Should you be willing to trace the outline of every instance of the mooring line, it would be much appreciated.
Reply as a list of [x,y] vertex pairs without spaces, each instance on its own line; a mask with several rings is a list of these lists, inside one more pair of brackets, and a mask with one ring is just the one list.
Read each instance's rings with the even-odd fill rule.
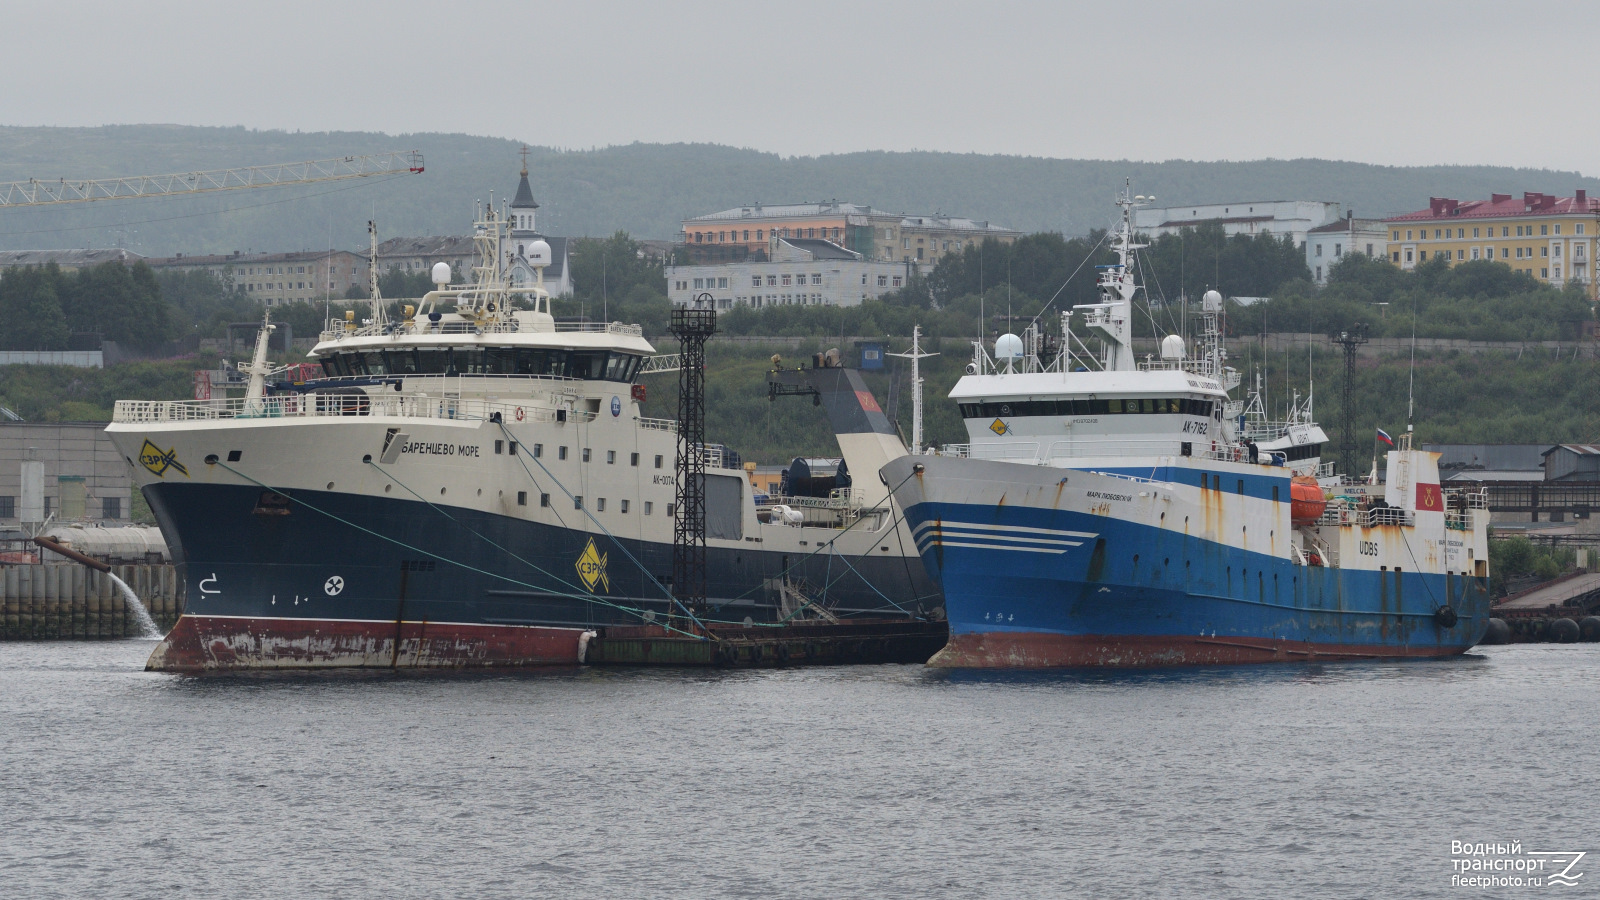
[[[661,624],[646,618],[643,611],[615,603],[597,595],[572,593],[552,590],[495,572],[491,572],[413,545],[349,521],[320,508],[285,490],[268,485],[219,461],[217,464],[246,481],[285,497],[321,515],[360,531],[401,547],[445,563],[463,568],[508,583],[557,596],[594,602],[631,614],[650,624]],[[703,637],[676,629],[669,625],[661,627],[704,640]]]
[[[704,629],[705,625],[687,606],[660,582],[622,543],[616,536],[585,507],[579,507],[588,519],[598,527],[614,544],[654,585],[694,623]],[[534,461],[563,493],[577,505],[575,497],[565,486],[542,462],[538,456],[533,456]],[[516,438],[501,417],[496,423],[509,440]],[[523,454],[518,454],[518,461],[531,481],[538,486],[526,464],[522,459]]]

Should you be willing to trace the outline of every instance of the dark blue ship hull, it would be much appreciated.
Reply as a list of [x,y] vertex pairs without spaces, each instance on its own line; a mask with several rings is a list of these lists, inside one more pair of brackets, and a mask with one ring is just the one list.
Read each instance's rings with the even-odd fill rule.
[[[174,670],[330,665],[525,665],[579,662],[582,632],[601,626],[666,620],[671,609],[672,545],[621,539],[420,501],[327,492],[294,491],[286,503],[263,508],[258,487],[160,483],[144,489],[186,581],[186,615],[151,659],[151,668]],[[775,579],[805,579],[838,616],[925,616],[942,607],[941,597],[917,559],[903,556],[843,560],[825,553],[806,556],[746,548],[710,547],[707,554],[707,620],[772,622],[780,618]]]

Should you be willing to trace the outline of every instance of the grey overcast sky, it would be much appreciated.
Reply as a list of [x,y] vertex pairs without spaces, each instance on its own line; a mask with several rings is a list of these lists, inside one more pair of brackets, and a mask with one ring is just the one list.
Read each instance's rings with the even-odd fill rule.
[[1600,3],[1558,0],[1525,9],[1507,2],[1051,2],[630,2],[271,1],[254,3],[63,1],[6,4],[0,124],[73,126],[127,123],[238,125],[260,129],[466,132],[572,149],[632,142],[710,142],[794,155],[913,149],[1075,158],[1229,160],[1316,157],[1388,164],[1489,164],[1594,171],[1600,136],[1592,46],[1600,20]]

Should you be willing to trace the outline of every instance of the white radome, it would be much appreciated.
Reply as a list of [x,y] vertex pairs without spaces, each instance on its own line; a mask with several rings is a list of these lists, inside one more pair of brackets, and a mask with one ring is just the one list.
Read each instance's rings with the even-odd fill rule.
[[432,267],[431,276],[432,281],[437,285],[445,285],[450,283],[452,276],[451,268],[448,263],[443,262],[439,262]]
[[1163,338],[1161,342],[1161,356],[1163,360],[1183,360],[1186,356],[1186,347],[1182,336],[1171,334]]
[[995,343],[995,360],[1017,360],[1022,358],[1024,354],[1024,345],[1022,339],[1015,334],[1007,333],[1000,336]]
[[530,265],[537,267],[549,266],[551,258],[551,248],[547,241],[540,239],[528,244],[524,255]]

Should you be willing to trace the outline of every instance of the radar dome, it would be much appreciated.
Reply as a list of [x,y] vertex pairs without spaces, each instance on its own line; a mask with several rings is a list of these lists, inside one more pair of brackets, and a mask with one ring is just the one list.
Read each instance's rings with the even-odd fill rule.
[[998,338],[995,345],[995,359],[1000,360],[1020,360],[1024,354],[1024,347],[1022,339],[1015,334],[1005,333]]
[[551,255],[551,247],[544,239],[538,239],[527,245],[525,256],[530,265],[537,267],[544,267],[550,265]]
[[1223,297],[1217,290],[1207,290],[1203,296],[1202,301],[1203,310],[1208,311],[1220,311],[1222,307]]
[[443,262],[439,262],[432,267],[431,274],[431,280],[437,285],[444,285],[450,283],[452,275],[451,268],[448,263]]
[[1161,356],[1163,360],[1183,360],[1186,355],[1185,342],[1181,336],[1173,334],[1163,338],[1161,342]]

